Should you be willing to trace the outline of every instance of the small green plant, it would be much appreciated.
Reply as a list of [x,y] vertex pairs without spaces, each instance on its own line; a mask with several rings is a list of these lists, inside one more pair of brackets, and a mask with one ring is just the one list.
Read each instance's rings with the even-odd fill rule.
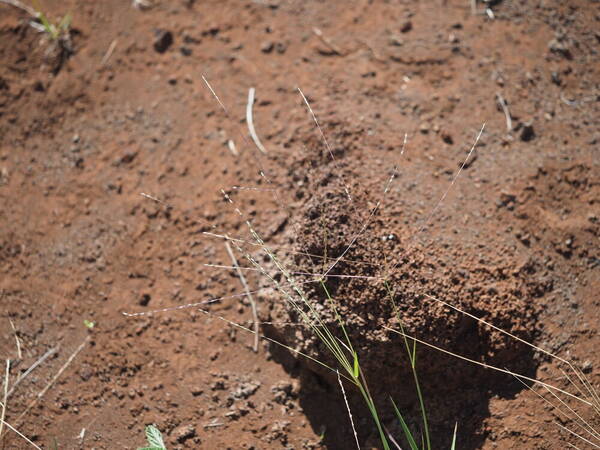
[[68,37],[72,18],[70,13],[65,14],[58,22],[52,23],[42,11],[42,9],[37,1],[33,1],[36,13],[35,16],[41,24],[41,30],[45,32],[49,36],[52,41],[57,41],[61,38]]
[[84,319],[83,322],[84,326],[89,329],[91,330],[92,329],[95,327],[95,322],[91,321],[87,319]]
[[167,450],[161,433],[156,426],[152,425],[148,425],[145,429],[146,438],[149,446],[138,448],[138,450]]
[[68,38],[72,18],[70,13],[65,14],[58,22],[52,23],[42,11],[38,2],[34,0],[34,6],[33,8],[18,0],[0,0],[0,3],[4,3],[15,7],[24,11],[34,18],[30,23],[32,27],[47,34],[52,41]]
[[55,41],[64,36],[68,36],[72,18],[69,13],[65,14],[57,23],[50,22],[46,16],[42,12],[38,12],[38,18],[42,25],[43,29],[51,39],[51,40]]

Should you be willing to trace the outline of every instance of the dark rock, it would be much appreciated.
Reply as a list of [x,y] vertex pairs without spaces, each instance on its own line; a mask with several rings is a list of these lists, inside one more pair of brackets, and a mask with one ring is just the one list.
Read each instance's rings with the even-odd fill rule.
[[134,152],[128,151],[130,152],[125,152],[122,156],[116,159],[114,163],[115,166],[120,166],[122,165],[131,163],[136,157],[137,156],[137,152],[133,151]]
[[281,42],[277,42],[275,45],[275,50],[280,54],[282,54],[286,52],[287,46],[285,43]]
[[173,36],[171,32],[166,30],[160,30],[160,29],[155,32],[154,49],[159,53],[163,53],[167,51],[169,47],[173,44]]
[[407,21],[403,23],[400,29],[400,30],[402,33],[406,33],[412,30],[413,26],[411,21]]
[[43,92],[46,90],[44,85],[41,80],[40,82],[39,80],[35,82],[33,86],[35,92]]
[[450,133],[444,131],[441,133],[441,137],[444,143],[451,145],[453,144],[453,139]]
[[535,133],[531,122],[527,122],[522,124],[520,135],[520,139],[525,142],[531,141],[535,137]]
[[151,299],[151,298],[150,294],[146,293],[144,295],[143,293],[139,300],[139,305],[142,306],[147,306],[149,303]]

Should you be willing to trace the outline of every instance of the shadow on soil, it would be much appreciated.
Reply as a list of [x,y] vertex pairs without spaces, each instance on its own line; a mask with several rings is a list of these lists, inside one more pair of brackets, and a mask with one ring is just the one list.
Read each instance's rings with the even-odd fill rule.
[[[432,448],[450,448],[454,428],[457,423],[457,448],[469,450],[480,448],[486,437],[484,422],[490,415],[489,402],[494,397],[511,399],[526,386],[514,377],[485,369],[429,349],[422,347],[416,351],[425,361],[434,358],[438,361],[435,373],[428,374],[421,372],[419,376],[427,411]],[[272,345],[270,351],[274,360],[283,366],[290,375],[300,380],[299,402],[315,433],[323,436],[323,443],[330,449],[342,449],[355,448],[356,444],[345,404],[336,375],[308,360],[296,358],[287,350],[277,345]],[[390,386],[377,385],[377,380],[382,374],[365,371],[370,389],[376,400],[380,416],[385,427],[402,448],[409,448],[390,402],[392,397],[410,427],[417,442],[421,442],[422,422],[414,381],[411,377],[400,375],[397,384]],[[383,448],[374,422],[360,394],[350,384],[344,383],[361,447],[370,448]],[[534,377],[538,364],[530,348],[520,348],[518,358],[518,367],[511,367],[514,371],[529,377]],[[266,329],[266,335],[280,341],[281,336]],[[382,378],[390,378],[388,373]]]

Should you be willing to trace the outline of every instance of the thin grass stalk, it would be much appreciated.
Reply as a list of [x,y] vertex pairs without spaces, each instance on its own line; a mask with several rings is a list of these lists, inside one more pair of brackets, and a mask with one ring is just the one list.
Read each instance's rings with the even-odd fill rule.
[[395,314],[399,322],[400,327],[403,334],[403,338],[410,361],[412,375],[415,383],[415,387],[419,403],[422,419],[424,431],[424,437],[427,445],[426,449],[431,450],[431,443],[429,431],[429,427],[423,394],[420,385],[416,368],[416,342],[413,338],[413,348],[411,352],[409,343],[405,333],[399,310],[394,300],[394,293],[391,289],[389,284],[386,280],[385,284],[387,292]]

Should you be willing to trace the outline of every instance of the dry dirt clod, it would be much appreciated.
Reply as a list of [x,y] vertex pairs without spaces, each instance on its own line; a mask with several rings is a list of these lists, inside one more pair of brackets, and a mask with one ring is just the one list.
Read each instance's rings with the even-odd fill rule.
[[243,383],[236,389],[231,392],[232,396],[236,398],[241,398],[246,399],[253,395],[260,387],[262,383],[258,382],[249,382]]
[[271,41],[267,41],[263,42],[260,48],[261,52],[266,53],[266,54],[271,53],[275,46],[275,44]]
[[176,428],[173,432],[173,436],[177,442],[182,443],[189,439],[196,437],[196,431],[194,425],[190,424],[186,424],[188,425],[183,425]]

